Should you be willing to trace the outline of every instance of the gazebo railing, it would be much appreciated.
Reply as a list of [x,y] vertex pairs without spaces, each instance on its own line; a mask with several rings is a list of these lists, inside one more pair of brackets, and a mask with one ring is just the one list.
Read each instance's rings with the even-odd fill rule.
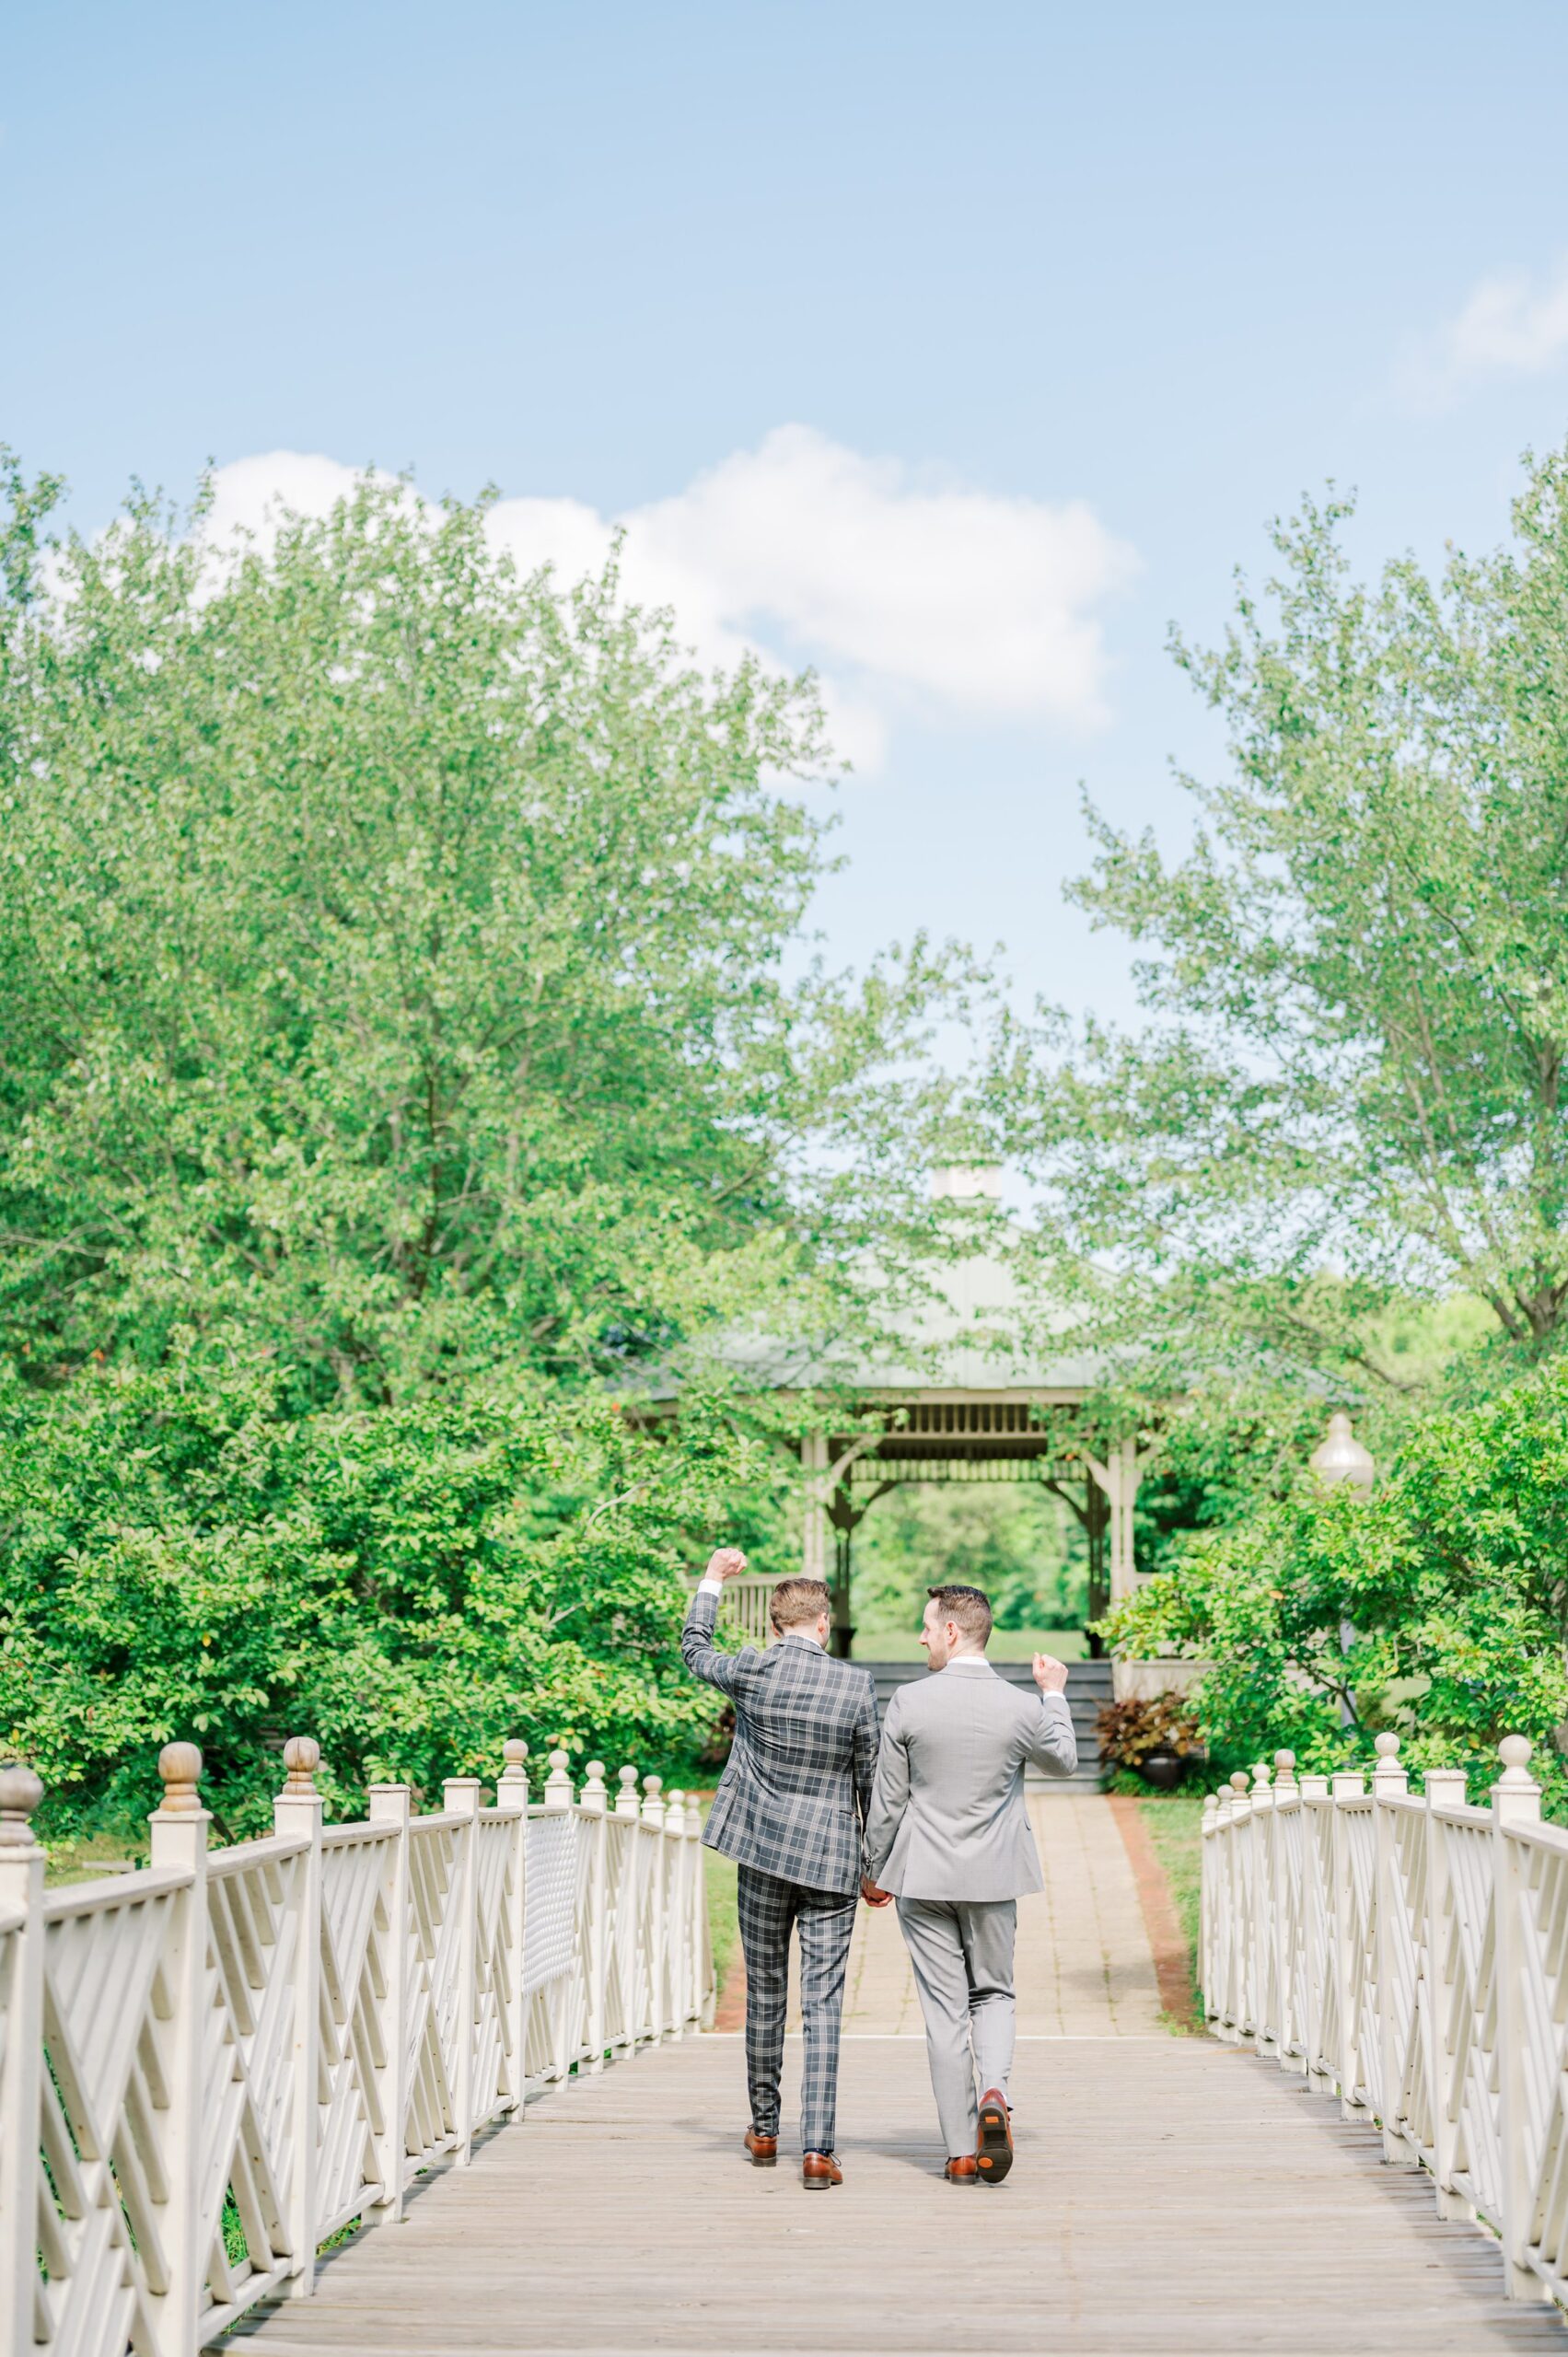
[[149,1869],[47,1891],[29,1821],[42,1789],[25,1769],[0,1770],[0,2350],[57,2349],[72,2357],[191,2357],[266,2296],[309,2294],[320,2244],[357,2219],[369,2227],[396,2221],[412,2180],[435,2165],[466,2165],[478,2130],[519,2116],[530,2091],[692,2029],[712,2014],[712,1976],[696,1807],[623,1767],[613,1808],[598,1762],[575,1794],[564,1752],[552,1752],[542,1806],[528,1806],[525,1745],[508,1742],[494,1807],[482,1806],[476,1779],[448,1780],[439,1813],[415,1815],[407,1785],[372,1786],[365,1821],[323,1826],[314,1740],[295,1737],[285,1748],[287,1775],[270,1837],[213,1851],[199,1794],[200,1752],[186,1743],[164,1747]]
[[771,1576],[742,1574],[726,1581],[719,1601],[719,1623],[734,1630],[747,1642],[764,1651],[775,1639],[767,1610],[775,1582]]
[[1469,1805],[1461,1770],[1426,1771],[1422,1793],[1411,1793],[1394,1734],[1381,1735],[1370,1790],[1361,1772],[1296,1778],[1291,1752],[1204,1803],[1200,1966],[1208,2024],[1217,2037],[1251,2047],[1339,2100],[1344,2116],[1376,2122],[1389,2164],[1431,2172],[1440,2215],[1480,2221],[1498,2235],[1508,2296],[1568,2300],[1568,1830],[1540,1822],[1540,1788],[1527,1771],[1532,1746],[1516,1736],[1500,1745],[1503,1770],[1484,1806]]

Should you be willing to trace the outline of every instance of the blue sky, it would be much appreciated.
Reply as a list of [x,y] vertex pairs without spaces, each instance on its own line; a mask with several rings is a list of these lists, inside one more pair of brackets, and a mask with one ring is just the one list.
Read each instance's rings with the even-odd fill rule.
[[1521,448],[1568,434],[1568,9],[1560,5],[1161,6],[550,5],[100,5],[11,0],[0,72],[0,179],[8,264],[0,333],[0,437],[70,477],[78,523],[105,521],[134,474],[184,494],[199,468],[285,453],[415,470],[429,492],[502,487],[516,545],[589,554],[609,517],[628,517],[649,591],[677,595],[700,646],[819,661],[858,772],[840,796],[848,870],[823,891],[819,918],[842,958],[920,926],[1006,947],[1019,992],[1125,1015],[1126,953],[1061,906],[1061,879],[1084,865],[1079,780],[1120,819],[1180,837],[1185,817],[1167,761],[1216,759],[1212,728],[1162,651],[1169,620],[1201,638],[1222,626],[1235,562],[1261,566],[1263,520],[1330,475],[1362,494],[1354,543],[1365,555],[1499,539]]

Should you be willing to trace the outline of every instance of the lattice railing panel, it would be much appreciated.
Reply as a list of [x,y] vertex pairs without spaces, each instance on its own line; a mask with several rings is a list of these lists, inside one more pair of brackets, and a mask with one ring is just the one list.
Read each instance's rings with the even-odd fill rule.
[[25,1769],[0,1770],[0,2352],[40,2347],[60,2357],[191,2357],[262,2296],[311,2290],[319,2244],[349,2221],[390,2222],[413,2175],[441,2156],[467,2160],[477,2128],[520,2113],[526,2086],[681,2030],[710,2003],[695,1814],[650,1776],[641,1807],[630,1770],[613,1818],[597,1762],[579,1798],[555,1752],[543,1809],[529,1812],[523,1746],[511,1744],[493,1809],[470,1778],[448,1781],[439,1815],[415,1817],[406,1786],[374,1786],[366,1822],[323,1829],[313,1741],[294,1739],[272,1838],[210,1852],[194,1747],[165,1747],[165,1805],[152,1817],[152,1869],[49,1894],[28,1824],[41,1788]]
[[1371,1793],[1359,1773],[1295,1779],[1291,1754],[1278,1754],[1274,1779],[1261,1768],[1205,1805],[1201,1941],[1206,2013],[1217,2036],[1251,2042],[1338,2094],[1346,2111],[1378,2120],[1389,2161],[1431,2171],[1446,2214],[1479,2216],[1501,2236],[1505,2290],[1514,2297],[1568,2296],[1568,1832],[1539,1823],[1539,1790],[1527,1774],[1530,1745],[1511,1736],[1501,1747],[1504,1768],[1486,1809],[1466,1805],[1461,1772],[1429,1770],[1422,1796],[1410,1794],[1394,1736],[1380,1736]]

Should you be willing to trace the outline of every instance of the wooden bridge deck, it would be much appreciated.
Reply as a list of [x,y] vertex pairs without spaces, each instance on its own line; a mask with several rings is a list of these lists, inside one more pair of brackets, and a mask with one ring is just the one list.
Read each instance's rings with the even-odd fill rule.
[[1219,2351],[1346,2357],[1382,2352],[1568,2351],[1556,2311],[1504,2305],[1495,2247],[1473,2229],[1436,2219],[1429,2181],[1384,2167],[1377,2139],[1265,2063],[1212,2042],[1158,2031],[1153,1967],[1125,1903],[1132,1883],[1107,1803],[1053,1801],[1040,1825],[1055,1905],[1072,1894],[1073,1941],[1047,1968],[1032,1914],[1016,2092],[1018,2165],[1001,2189],[945,2185],[922,2039],[909,2034],[894,1925],[883,1915],[863,1931],[841,2085],[842,2189],[808,2197],[791,2167],[755,2172],[738,2150],[746,2115],[741,2043],[734,2035],[688,2039],[573,2084],[482,2145],[469,2170],[433,2177],[400,2226],[366,2235],[325,2263],[316,2296],[254,2318],[226,2345],[261,2357],[508,2357],[665,2351],[1051,2351],[1051,2357],[1214,2357]]

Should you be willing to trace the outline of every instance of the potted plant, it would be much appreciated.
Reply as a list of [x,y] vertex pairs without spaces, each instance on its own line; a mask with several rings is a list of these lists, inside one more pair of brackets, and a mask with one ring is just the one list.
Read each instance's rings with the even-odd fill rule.
[[1158,1791],[1173,1791],[1184,1778],[1189,1759],[1203,1750],[1198,1727],[1179,1695],[1167,1693],[1146,1698],[1133,1698],[1104,1707],[1098,1714],[1098,1728],[1102,1759],[1111,1766],[1133,1771]]

